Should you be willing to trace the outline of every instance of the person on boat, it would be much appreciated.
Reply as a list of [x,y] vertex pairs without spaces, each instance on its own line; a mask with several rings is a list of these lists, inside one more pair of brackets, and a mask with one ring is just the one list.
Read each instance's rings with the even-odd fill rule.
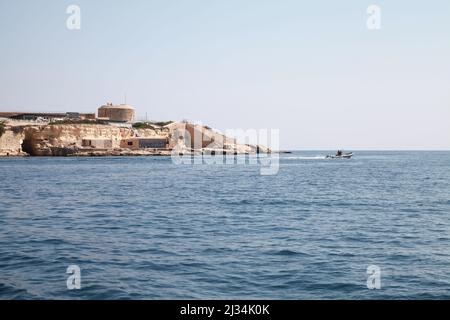
[[342,156],[343,154],[342,150],[338,150],[336,154],[336,156]]

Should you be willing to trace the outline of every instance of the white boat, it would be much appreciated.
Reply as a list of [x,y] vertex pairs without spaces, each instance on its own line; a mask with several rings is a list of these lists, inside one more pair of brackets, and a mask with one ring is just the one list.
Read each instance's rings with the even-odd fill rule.
[[353,153],[343,153],[340,155],[327,155],[326,158],[329,159],[350,159],[353,155]]

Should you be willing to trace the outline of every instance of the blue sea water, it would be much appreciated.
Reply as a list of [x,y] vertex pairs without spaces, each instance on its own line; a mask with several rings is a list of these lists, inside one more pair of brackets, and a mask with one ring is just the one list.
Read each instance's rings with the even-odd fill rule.
[[[279,173],[262,177],[258,165],[177,165],[165,157],[51,158],[0,158],[0,299],[238,299],[450,299],[450,152],[357,152],[352,160],[325,160],[320,157],[328,152],[305,151],[281,155]],[[68,290],[66,268],[74,264],[81,268],[81,290]],[[380,266],[381,290],[367,289],[367,268],[371,265]]]

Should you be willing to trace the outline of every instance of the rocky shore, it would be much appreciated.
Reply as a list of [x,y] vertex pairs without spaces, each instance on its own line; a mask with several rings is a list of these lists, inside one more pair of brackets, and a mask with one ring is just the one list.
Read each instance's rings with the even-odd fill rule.
[[[85,123],[76,124],[72,123],[29,123],[17,121],[2,121],[0,129],[0,157],[15,156],[87,156],[91,157],[98,156],[170,156],[173,150],[181,154],[250,154],[271,152],[268,148],[261,146],[237,143],[234,138],[227,137],[208,127],[185,122],[173,122],[163,126],[148,126],[137,128],[116,126],[111,124]],[[147,147],[143,148],[129,146],[133,140],[153,140],[164,142],[164,147],[152,148]]]

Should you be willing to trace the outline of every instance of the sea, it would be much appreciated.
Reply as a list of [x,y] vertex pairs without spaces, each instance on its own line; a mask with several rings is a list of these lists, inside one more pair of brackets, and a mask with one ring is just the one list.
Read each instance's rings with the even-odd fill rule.
[[332,151],[296,151],[289,154],[279,154],[278,169],[270,174],[261,174],[262,161],[248,157],[235,163],[178,163],[170,157],[37,157],[0,159],[0,299],[341,299],[450,299],[450,152],[356,151],[352,159],[324,159]]

